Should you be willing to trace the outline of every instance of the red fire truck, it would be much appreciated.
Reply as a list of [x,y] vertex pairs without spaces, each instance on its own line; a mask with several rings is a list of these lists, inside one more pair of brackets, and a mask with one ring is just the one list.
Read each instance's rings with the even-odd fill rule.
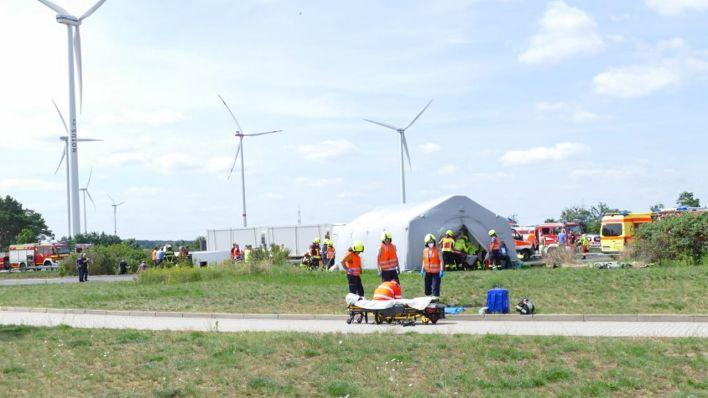
[[567,234],[574,233],[578,237],[583,234],[581,228],[576,222],[566,222],[564,223],[544,223],[536,227],[536,236],[538,240],[538,244],[541,246],[547,246],[558,243],[558,235],[564,228]]
[[59,261],[70,253],[68,245],[64,243],[33,243],[29,244],[23,244],[11,245],[9,248],[9,268],[20,269],[26,269],[36,267],[53,267],[58,266]]

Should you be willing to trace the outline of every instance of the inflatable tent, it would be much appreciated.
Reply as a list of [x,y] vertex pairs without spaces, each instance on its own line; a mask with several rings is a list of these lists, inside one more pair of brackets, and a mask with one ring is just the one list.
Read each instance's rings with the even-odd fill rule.
[[465,196],[450,196],[418,204],[409,204],[378,208],[364,214],[345,225],[334,227],[332,237],[340,260],[354,241],[361,240],[365,246],[363,261],[364,268],[375,269],[377,252],[381,242],[380,238],[383,231],[390,231],[393,236],[393,242],[397,247],[401,270],[416,270],[420,268],[422,261],[423,242],[426,234],[433,233],[438,239],[449,229],[457,232],[465,226],[473,240],[485,247],[489,244],[488,230],[494,229],[502,240],[506,242],[512,260],[516,260],[516,251],[510,225],[505,217],[497,215]]

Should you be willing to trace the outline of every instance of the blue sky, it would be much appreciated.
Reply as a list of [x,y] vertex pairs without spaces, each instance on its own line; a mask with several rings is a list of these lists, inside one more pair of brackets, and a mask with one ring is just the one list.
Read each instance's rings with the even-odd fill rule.
[[[708,70],[708,0],[584,1],[365,1],[348,3],[311,1],[109,1],[82,25],[84,77],[84,109],[79,118],[79,136],[101,138],[106,142],[83,144],[78,152],[82,185],[93,167],[91,190],[97,206],[88,208],[89,230],[112,231],[112,210],[106,193],[127,203],[119,209],[119,234],[125,237],[164,239],[203,235],[208,228],[241,226],[240,178],[225,180],[235,151],[234,125],[216,95],[222,93],[247,131],[283,129],[286,134],[250,139],[245,146],[249,225],[292,225],[301,206],[303,223],[346,222],[369,208],[400,202],[398,139],[396,134],[362,121],[363,117],[405,126],[431,98],[433,104],[407,134],[414,169],[407,174],[410,203],[449,194],[464,194],[502,215],[518,214],[522,223],[533,224],[558,215],[564,206],[604,202],[623,209],[644,210],[656,202],[672,204],[680,191],[689,190],[708,201],[706,142]],[[0,28],[6,56],[0,66],[0,151],[2,158],[0,194],[10,194],[43,215],[58,236],[67,232],[64,173],[53,174],[61,152],[62,127],[51,104],[52,97],[67,114],[66,33],[51,11],[36,1],[6,0],[0,3],[0,14],[10,16]],[[78,14],[91,5],[92,0],[64,0],[56,2]]]

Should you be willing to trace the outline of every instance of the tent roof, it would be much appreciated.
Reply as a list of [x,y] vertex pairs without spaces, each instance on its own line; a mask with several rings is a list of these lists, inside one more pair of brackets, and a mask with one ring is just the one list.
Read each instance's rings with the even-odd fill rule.
[[405,204],[377,207],[367,212],[346,224],[347,227],[353,229],[370,225],[385,225],[389,227],[408,223],[429,210],[455,197],[451,195],[419,203],[409,204]]

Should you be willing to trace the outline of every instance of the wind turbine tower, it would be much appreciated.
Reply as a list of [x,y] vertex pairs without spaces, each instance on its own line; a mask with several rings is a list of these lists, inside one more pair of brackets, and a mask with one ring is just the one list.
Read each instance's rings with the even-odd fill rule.
[[70,131],[68,135],[69,156],[67,160],[69,164],[71,192],[70,196],[71,208],[71,232],[80,232],[80,215],[78,171],[78,156],[75,87],[75,76],[74,65],[76,65],[76,75],[78,79],[80,107],[82,104],[82,68],[81,49],[80,26],[82,22],[96,11],[107,0],[100,0],[79,17],[74,16],[61,7],[48,0],[37,0],[57,13],[56,18],[57,23],[66,25],[67,29],[68,51],[69,97]]
[[409,160],[408,161],[409,168],[412,168],[408,147],[405,135],[406,130],[412,126],[429,106],[432,102],[432,98],[428,103],[410,123],[404,128],[400,128],[389,124],[366,119],[363,120],[385,127],[395,131],[399,134],[400,138],[401,173],[401,193],[402,203],[405,204],[406,202],[405,168],[405,159]]

